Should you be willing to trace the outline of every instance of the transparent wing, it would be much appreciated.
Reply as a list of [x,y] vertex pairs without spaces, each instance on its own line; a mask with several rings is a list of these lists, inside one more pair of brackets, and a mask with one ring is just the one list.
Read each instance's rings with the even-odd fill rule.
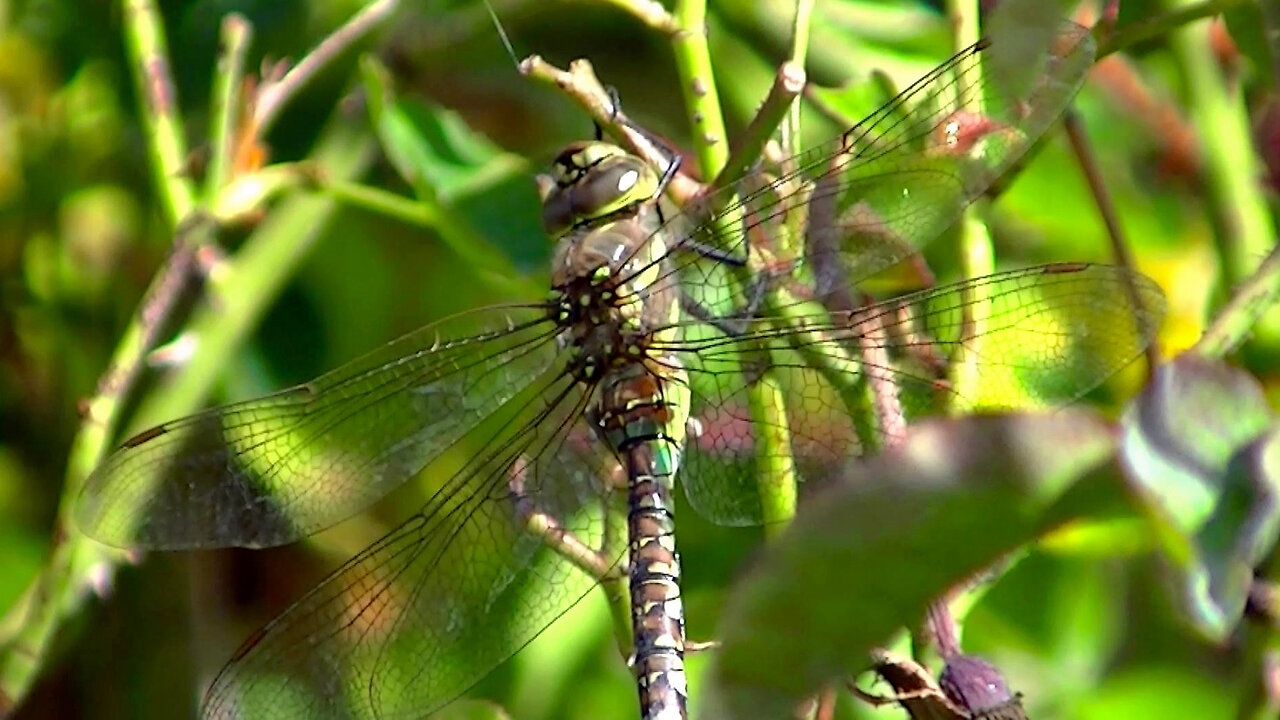
[[[599,547],[608,527],[606,505],[621,497],[606,490],[604,478],[617,463],[581,419],[590,393],[564,373],[551,372],[528,383],[503,420],[421,511],[335,572],[249,641],[222,671],[207,694],[202,718],[228,720],[251,717],[269,720],[383,719],[422,718],[452,700],[526,643],[581,598],[597,580],[531,530],[527,513],[534,509],[559,520],[565,530],[587,545]],[[617,542],[605,566],[618,564],[626,542]],[[625,530],[619,507],[615,526]]]
[[[460,315],[418,330],[313,381],[263,398],[231,404],[158,426],[130,438],[92,473],[78,497],[77,518],[82,531],[100,541],[114,546],[171,549],[279,545],[316,532],[360,511],[411,477],[551,364],[555,352],[554,331],[543,308],[496,308]],[[466,329],[473,333],[450,339],[450,334]]]
[[1007,173],[1056,120],[1077,92],[1094,58],[1095,47],[1088,29],[1066,22],[1048,47],[1028,57],[1019,43],[983,42],[962,51],[836,139],[778,163],[778,171],[756,168],[734,186],[693,202],[665,224],[662,232],[692,251],[673,265],[692,271],[691,284],[714,285],[723,280],[702,270],[698,255],[721,254],[744,259],[754,272],[799,279],[821,298],[836,292],[847,292],[855,283],[911,255],[952,225],[963,209]]
[[[694,398],[682,483],[692,504],[702,515],[722,524],[740,525],[760,523],[760,501],[754,483],[766,464],[789,458],[803,480],[820,481],[843,461],[901,436],[908,421],[926,414],[977,410],[1054,407],[1074,400],[1132,361],[1153,339],[1164,313],[1164,297],[1154,282],[1140,274],[1117,267],[1081,264],[1057,264],[1018,270],[930,289],[845,313],[795,306],[785,316],[752,320],[741,334],[732,337],[698,322],[684,326],[684,338],[672,346],[689,369]],[[747,389],[767,372],[780,388],[782,407],[764,408],[778,419],[753,422]],[[791,440],[780,456],[761,443],[763,433],[784,423]]]

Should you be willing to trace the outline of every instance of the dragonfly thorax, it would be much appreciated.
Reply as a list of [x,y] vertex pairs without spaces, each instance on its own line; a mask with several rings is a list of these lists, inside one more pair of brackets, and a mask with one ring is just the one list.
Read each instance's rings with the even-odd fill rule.
[[660,218],[652,203],[645,202],[614,213],[606,218],[573,226],[561,238],[553,255],[552,274],[554,319],[562,329],[561,343],[575,354],[575,368],[580,380],[597,382],[605,371],[645,360],[655,332],[670,327],[675,319],[676,279],[667,261],[668,247],[659,231]]
[[562,328],[561,343],[575,354],[575,368],[581,380],[595,382],[608,370],[644,361],[655,330],[669,324],[675,290],[671,276],[661,258],[666,245],[652,234],[654,222],[649,213],[639,212],[629,217],[608,221],[598,227],[585,227],[572,231],[562,239],[554,256],[553,272],[555,321]]

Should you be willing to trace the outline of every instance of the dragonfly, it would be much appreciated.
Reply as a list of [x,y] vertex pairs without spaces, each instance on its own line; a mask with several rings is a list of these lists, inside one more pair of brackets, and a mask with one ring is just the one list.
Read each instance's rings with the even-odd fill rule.
[[328,576],[238,649],[206,692],[202,718],[422,718],[452,702],[598,585],[620,588],[630,609],[631,657],[643,719],[686,717],[685,638],[673,495],[678,477],[693,509],[719,524],[752,525],[769,519],[766,479],[801,478],[808,489],[833,480],[841,464],[895,440],[916,416],[991,408],[1055,407],[1076,399],[1135,358],[1151,340],[1164,308],[1159,287],[1134,270],[1095,264],[1056,264],[1012,270],[872,302],[857,289],[863,279],[918,252],[1015,165],[1069,103],[1094,58],[1088,31],[1068,23],[1038,56],[1028,82],[1014,87],[987,69],[988,41],[962,51],[831,142],[777,163],[760,164],[731,186],[674,209],[662,194],[676,164],[659,169],[603,140],[574,143],[558,155],[541,181],[544,223],[554,244],[547,302],[482,308],[430,324],[306,384],[165,423],[130,437],[93,472],[77,499],[77,523],[86,534],[113,546],[161,549],[274,546],[299,540],[352,516],[415,476],[432,477],[433,490],[420,510]]

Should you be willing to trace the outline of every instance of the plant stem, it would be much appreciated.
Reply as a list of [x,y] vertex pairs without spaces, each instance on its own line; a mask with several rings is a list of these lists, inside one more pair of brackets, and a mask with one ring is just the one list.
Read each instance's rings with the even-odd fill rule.
[[[297,196],[283,202],[253,234],[238,255],[210,278],[208,298],[192,315],[185,334],[199,343],[192,358],[145,399],[134,416],[134,425],[151,424],[195,411],[224,369],[231,352],[264,311],[324,227],[335,207],[332,199]],[[106,592],[116,565],[126,555],[70,532],[55,548],[47,566],[0,624],[0,695],[16,702],[27,694],[48,655],[47,649],[56,632],[81,612],[86,600]],[[105,374],[102,386],[72,446],[60,513],[62,528],[71,528],[70,508],[80,485],[103,454],[118,422],[125,392],[141,366],[160,312],[170,306],[152,297],[169,298],[177,270],[193,260],[170,260],[155,280],[139,315],[118,348],[111,368],[135,368],[122,376],[114,369]],[[327,132],[315,159],[334,177],[350,177],[364,168],[372,157],[372,144],[342,128]],[[175,253],[199,244],[186,237],[175,243]],[[211,225],[202,220],[191,232],[209,232]]]
[[790,56],[779,70],[779,77],[785,72],[797,72],[793,68],[798,69],[800,81],[792,99],[788,104],[789,111],[782,126],[782,143],[785,153],[793,156],[799,153],[801,133],[801,107],[799,103],[794,102],[794,95],[803,89],[805,75],[803,71],[807,58],[810,34],[810,28],[814,4],[813,0],[797,0],[792,24]]
[[141,101],[141,113],[146,129],[152,174],[171,227],[175,227],[195,208],[195,191],[189,179],[186,164],[188,153],[184,137],[184,129],[177,105],[176,91],[171,75],[167,43],[159,12],[153,0],[122,0],[122,12],[125,23],[126,47]]
[[461,258],[466,266],[474,270],[478,279],[491,289],[507,294],[515,293],[527,297],[540,297],[545,289],[519,274],[505,256],[493,249],[488,240],[481,236],[447,206],[430,199],[415,200],[378,188],[350,181],[331,181],[321,177],[318,181],[319,187],[333,198],[353,207],[358,207],[417,226],[434,230],[449,248]]
[[[635,154],[656,167],[661,167],[670,161],[670,152],[656,145],[651,137],[637,129],[614,104],[609,94],[596,76],[590,63],[584,59],[574,60],[566,71],[552,65],[537,55],[532,55],[520,62],[519,71],[527,77],[553,86],[570,97],[602,128],[610,135],[620,140]],[[684,203],[703,193],[705,186],[682,173],[678,173],[668,186],[668,193],[679,202]]]
[[278,116],[280,111],[296,92],[345,50],[387,18],[398,8],[399,0],[374,0],[354,15],[342,26],[330,34],[278,80],[264,85],[259,94],[253,116],[254,124],[257,134],[265,134]]
[[[211,228],[206,218],[195,216],[195,192],[184,167],[187,153],[170,70],[166,40],[157,7],[149,0],[128,0],[123,4],[126,44],[141,102],[140,112],[146,129],[153,176],[162,205],[171,225],[178,228],[170,255],[147,290],[139,312],[122,337],[92,399],[86,404],[85,418],[72,442],[59,512],[60,521],[65,528],[72,524],[70,509],[85,479],[104,454],[117,429],[121,412],[138,379],[147,353],[156,343],[174,307],[194,273],[196,253],[209,242]],[[46,659],[53,636],[103,581],[103,572],[121,553],[89,542],[80,536],[68,535],[55,546],[52,559],[0,626],[0,697],[15,704],[28,694]]]
[[728,157],[727,133],[724,122],[707,43],[706,0],[678,0],[674,14],[680,30],[672,36],[672,45],[696,154],[704,178],[714,177],[724,168]]
[[604,4],[611,5],[627,12],[640,20],[653,29],[666,34],[674,35],[679,30],[679,25],[674,17],[656,0],[599,0]]
[[[197,343],[193,359],[182,370],[164,381],[162,391],[151,393],[137,410],[135,426],[147,426],[192,412],[203,402],[231,356],[309,251],[337,208],[332,198],[298,194],[279,204],[233,257],[223,263],[221,270],[210,278],[207,297],[192,313],[185,330]],[[373,155],[372,143],[355,128],[339,123],[328,131],[313,159],[327,178],[351,178],[366,166]]]
[[[1202,141],[1206,189],[1214,219],[1215,233],[1222,272],[1221,287],[1230,288],[1241,282],[1255,270],[1258,263],[1277,243],[1264,194],[1258,182],[1262,172],[1252,144],[1248,116],[1239,85],[1223,77],[1210,43],[1208,23],[1200,23],[1193,27],[1180,28],[1171,33],[1171,43],[1187,85],[1189,115],[1197,135]],[[1271,313],[1256,327],[1255,342],[1270,347],[1280,346],[1280,313]],[[1181,0],[1170,0],[1171,4],[1198,9],[1202,5]]]
[[1280,294],[1280,245],[1273,249],[1251,277],[1237,287],[1228,303],[1218,310],[1218,314],[1193,347],[1191,351],[1205,357],[1220,358],[1237,348],[1251,333],[1260,316],[1273,307]]
[[439,220],[432,206],[381,188],[350,181],[318,178],[319,189],[339,201],[345,204],[398,220],[407,224],[424,228],[433,228]]
[[[1084,175],[1107,231],[1115,262],[1122,267],[1133,269],[1135,264],[1110,195],[1107,189],[1084,128],[1080,114],[1070,107],[1063,115],[1063,124],[1074,153]],[[1145,349],[1148,377],[1160,363],[1160,350],[1155,339]],[[1145,315],[1137,288],[1130,284],[1126,285],[1137,318]],[[1138,328],[1139,333],[1144,337],[1152,335],[1146,328]]]
[[252,27],[243,16],[233,13],[224,18],[221,27],[221,44],[217,70],[215,74],[212,103],[211,140],[212,153],[204,190],[206,202],[210,202],[231,177],[234,138],[241,112],[241,94],[243,90],[243,76],[245,57],[252,37]]
[[[970,220],[974,215],[974,210],[967,207],[961,220],[961,263],[965,277],[982,277],[994,273],[994,253],[987,228],[979,222]],[[972,46],[980,40],[979,9],[977,0],[947,0],[948,15],[953,27],[953,52]],[[956,90],[968,101],[960,109],[978,113],[984,112],[986,100],[982,93],[983,87],[980,83],[971,90]]]
[[1097,56],[1099,60],[1112,53],[1124,50],[1131,46],[1163,36],[1196,20],[1217,15],[1236,6],[1243,4],[1247,0],[1206,0],[1203,2],[1189,3],[1184,7],[1173,9],[1164,14],[1119,28],[1103,37],[1099,38]]
[[793,101],[803,91],[806,79],[802,64],[785,62],[779,68],[769,93],[760,109],[755,115],[729,156],[723,168],[711,183],[711,187],[717,189],[727,187],[741,179],[762,154],[765,145],[791,109],[798,106]]
[[[962,350],[951,371],[951,377],[957,397],[981,398],[981,389],[978,385],[977,359],[983,356],[981,345],[986,333],[981,319],[989,316],[990,289],[984,284],[967,289],[964,305],[964,340],[960,345]],[[993,273],[995,261],[989,230],[972,206],[966,208],[959,219],[960,235],[960,264],[963,276],[969,278],[984,277]],[[953,51],[957,52],[978,42],[980,38],[979,9],[977,0],[948,0],[947,7],[953,30]],[[982,113],[986,111],[986,98],[980,85],[973,91],[957,88],[957,107],[968,112]]]
[[758,435],[755,446],[759,478],[757,484],[762,510],[762,519],[766,535],[773,536],[785,529],[795,515],[798,492],[795,467],[789,452],[779,453],[779,449],[790,450],[790,431],[783,391],[776,378],[766,373],[748,393],[749,410],[753,423],[753,431]]

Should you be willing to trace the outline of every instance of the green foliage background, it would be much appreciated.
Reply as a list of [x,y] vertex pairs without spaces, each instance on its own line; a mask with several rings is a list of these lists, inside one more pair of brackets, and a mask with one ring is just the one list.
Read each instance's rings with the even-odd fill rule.
[[[430,483],[409,487],[373,511],[295,547],[153,556],[117,571],[79,566],[76,577],[102,577],[72,594],[39,574],[74,530],[57,520],[71,444],[96,383],[174,236],[157,188],[125,40],[127,3],[0,0],[0,611],[0,665],[6,694],[23,666],[39,675],[16,718],[170,718],[193,716],[199,692],[242,640],[325,574],[403,517]],[[436,211],[404,217],[329,187],[293,183],[264,210],[281,236],[315,236],[279,290],[235,298],[264,310],[241,346],[214,361],[221,369],[209,403],[248,397],[308,379],[427,321],[483,304],[538,297],[546,285],[549,245],[541,231],[533,175],[564,142],[592,136],[592,123],[565,97],[516,73],[482,7],[472,2],[415,2],[324,72],[288,105],[267,138],[272,163],[328,158],[362,183],[431,202]],[[1182,41],[1174,22],[1097,67],[1077,102],[1140,269],[1154,277],[1170,296],[1170,315],[1160,341],[1166,357],[1190,345],[1243,263],[1270,249],[1231,246],[1219,189],[1232,183],[1213,164],[1233,109],[1258,131],[1260,157],[1280,155],[1280,129],[1263,90],[1274,85],[1260,3],[1217,3],[1237,6],[1210,46],[1206,21],[1188,26]],[[1062,534],[1030,551],[975,607],[966,622],[966,647],[1001,666],[1038,718],[1230,718],[1249,686],[1252,650],[1243,634],[1217,646],[1198,639],[1177,618],[1162,566],[1145,534],[1113,528]],[[610,2],[495,2],[518,54],[539,53],[560,66],[586,56],[640,123],[687,148],[687,125],[668,42]],[[603,601],[594,594],[473,691],[520,718],[630,717],[635,703],[629,672],[616,654]],[[354,0],[204,0],[160,3],[180,109],[193,152],[185,171],[202,173],[220,21],[229,12],[243,13],[254,29],[247,67],[303,54],[364,5]],[[871,109],[879,97],[876,81],[900,88],[950,54],[945,18],[930,2],[820,2],[808,69],[815,84],[851,87],[831,100]],[[1025,170],[985,212],[1001,268],[1058,260],[1108,261],[1107,235],[1063,133],[1055,130]],[[710,44],[732,137],[750,119],[787,47],[788,3],[712,2]],[[689,632],[694,640],[712,637],[725,595],[761,541],[759,532],[712,527],[688,510],[679,514]],[[155,402],[175,401],[167,374],[150,372],[128,429],[157,420]],[[1242,358],[1270,388],[1277,345],[1266,324]],[[232,258],[263,232],[257,207],[219,241]],[[30,645],[28,632],[50,597],[68,603],[46,645]],[[1112,412],[1142,381],[1138,366],[1094,394]],[[1175,3],[1121,2],[1121,28],[1169,11]],[[927,254],[940,277],[956,276],[955,238],[942,238]],[[1268,169],[1245,146],[1253,167],[1236,166],[1245,186],[1262,195]],[[370,108],[377,77],[394,96],[375,128]],[[1199,82],[1228,98],[1227,114],[1209,113]],[[851,583],[880,583],[878,568],[848,568]],[[893,717],[897,710],[868,711],[845,700],[842,716]],[[458,704],[448,712],[490,714],[491,706]],[[706,656],[690,660],[695,694]],[[405,179],[406,161],[423,174]]]

